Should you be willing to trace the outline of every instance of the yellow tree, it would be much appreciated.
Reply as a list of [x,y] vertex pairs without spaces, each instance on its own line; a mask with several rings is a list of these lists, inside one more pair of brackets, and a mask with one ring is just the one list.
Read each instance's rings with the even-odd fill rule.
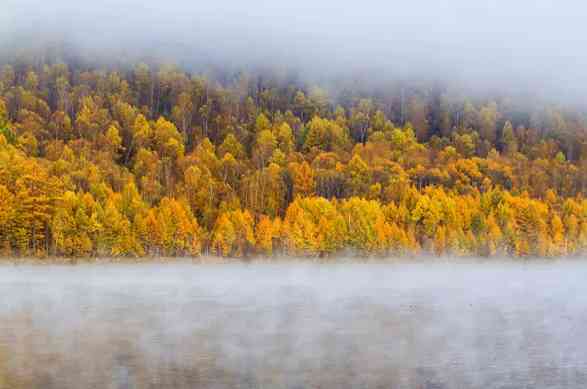
[[316,255],[326,255],[337,251],[343,248],[345,237],[345,222],[337,210],[335,205],[326,199],[318,197],[311,197],[307,198],[298,198],[291,203],[287,210],[283,225],[284,235],[289,251],[293,253]]
[[550,244],[551,242],[549,255],[556,256],[566,255],[567,251],[564,226],[562,221],[560,217],[556,214],[554,214],[551,219],[550,224],[550,237],[551,235]]
[[189,206],[185,203],[172,198],[164,197],[161,201],[157,209],[157,218],[159,234],[159,240],[163,250],[166,255],[199,255],[201,248],[201,231],[197,221],[190,211]]
[[310,196],[314,193],[315,187],[314,171],[308,163],[305,161],[300,164],[293,162],[289,164],[289,169],[292,175],[293,181],[294,196]]
[[111,196],[107,201],[103,211],[100,216],[99,221],[103,228],[99,241],[99,249],[102,254],[108,255],[116,257],[123,256],[140,255],[144,254],[144,249],[140,244],[130,222],[125,215],[121,213],[116,204],[115,196]]
[[256,226],[255,230],[256,246],[258,252],[264,255],[272,255],[273,251],[273,238],[275,234],[274,231],[274,224],[269,217],[264,215],[260,217],[259,221]]
[[14,198],[13,194],[3,185],[0,185],[0,249],[6,254],[10,254],[11,239],[14,220],[14,214],[13,214],[15,207],[13,202]]
[[75,123],[79,136],[93,140],[94,140],[107,128],[110,121],[110,116],[108,110],[100,107],[99,100],[95,99],[90,96],[85,96],[81,102],[81,109],[77,115]]
[[496,254],[501,247],[502,243],[502,233],[500,228],[493,214],[490,214],[486,221],[486,233],[487,251],[488,255],[492,256]]
[[255,146],[253,152],[253,159],[255,160],[257,168],[262,168],[266,166],[275,149],[277,146],[277,141],[273,133],[269,130],[264,130],[258,133]]
[[235,158],[241,160],[245,158],[246,154],[243,146],[234,135],[235,134],[229,133],[225,138],[222,144],[218,148],[218,156],[222,158],[225,154],[229,153]]
[[161,182],[163,171],[162,163],[157,152],[140,147],[134,159],[133,172],[140,186],[141,190],[146,200],[150,203],[156,203],[163,196],[164,188]]
[[251,250],[255,245],[254,222],[252,217],[248,210],[236,210],[229,212],[229,217],[235,229],[236,234],[235,247],[235,254],[238,256],[248,255]]
[[380,205],[377,201],[353,197],[341,203],[339,208],[346,225],[346,242],[350,247],[367,252],[380,252],[388,248],[391,231],[385,220],[385,216]]
[[433,247],[434,249],[434,253],[438,256],[445,254],[446,246],[446,228],[443,226],[439,226],[436,230],[434,237]]
[[163,185],[168,188],[173,188],[175,182],[172,180],[178,158],[183,157],[185,149],[182,136],[181,135],[173,123],[161,117],[154,123],[153,134],[153,141],[158,154],[161,158],[163,171],[162,178]]
[[218,254],[224,256],[233,256],[237,257],[246,256],[251,252],[255,245],[255,234],[253,218],[247,210],[243,211],[238,209],[232,211],[224,212],[217,220],[212,236],[212,246],[214,251]]
[[236,232],[234,226],[230,220],[229,216],[225,213],[222,213],[216,221],[212,235],[211,243],[212,251],[218,255],[226,257],[231,256],[233,245],[236,239]]
[[276,134],[277,144],[279,148],[284,154],[284,155],[288,155],[290,152],[294,151],[294,143],[293,132],[291,128],[287,122],[283,122],[276,130]]
[[57,211],[53,219],[51,224],[54,242],[57,252],[69,256],[86,256],[92,253],[94,249],[94,236],[101,228],[93,199],[90,194],[85,195],[78,195],[72,192],[67,191],[60,200],[57,206]]
[[164,237],[163,227],[159,222],[156,208],[150,208],[145,215],[137,215],[134,225],[137,232],[141,240],[141,244],[144,248],[146,252],[152,255],[159,256],[164,254],[163,249],[165,242],[164,243],[165,235]]
[[207,167],[203,166],[189,166],[184,173],[184,181],[186,196],[194,214],[199,218],[203,226],[210,228],[213,224],[218,212],[219,199],[217,195],[219,190],[219,184]]
[[355,154],[346,167],[346,189],[349,194],[359,196],[367,193],[371,182],[371,173],[368,166],[361,158],[359,154]]
[[30,249],[34,255],[42,254],[47,252],[49,244],[49,230],[50,224],[55,208],[54,204],[61,192],[61,182],[55,177],[50,177],[46,170],[32,161],[27,161],[27,168],[28,172],[17,179],[15,183],[15,198],[17,221],[18,226],[16,230],[18,236],[16,240],[21,253],[25,254]]
[[573,214],[569,214],[565,219],[565,223],[566,237],[568,248],[569,253],[574,253],[577,249],[578,245],[579,229],[579,219]]

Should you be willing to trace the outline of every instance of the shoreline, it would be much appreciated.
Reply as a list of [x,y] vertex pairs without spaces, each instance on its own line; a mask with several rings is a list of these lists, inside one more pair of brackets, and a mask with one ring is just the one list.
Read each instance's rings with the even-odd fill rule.
[[341,255],[324,258],[302,257],[287,256],[239,258],[209,256],[191,257],[150,257],[128,258],[100,257],[76,258],[57,257],[41,258],[28,257],[18,258],[0,258],[0,266],[73,266],[100,265],[176,265],[180,264],[187,265],[275,265],[279,264],[298,265],[361,265],[376,264],[385,265],[408,264],[473,264],[506,263],[520,264],[525,263],[541,263],[550,264],[574,262],[580,262],[587,260],[587,256],[579,255],[575,256],[548,258],[550,257],[516,257],[510,256],[488,257],[460,256],[443,256],[425,255],[410,257],[358,257]]

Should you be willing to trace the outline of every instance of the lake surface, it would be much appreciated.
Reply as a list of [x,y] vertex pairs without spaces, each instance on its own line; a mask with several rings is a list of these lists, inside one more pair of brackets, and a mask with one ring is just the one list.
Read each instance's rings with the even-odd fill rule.
[[437,263],[374,265],[126,265],[60,267],[0,266],[0,389],[37,388],[360,388],[587,388],[587,264],[576,262],[551,263],[493,263],[473,264]]

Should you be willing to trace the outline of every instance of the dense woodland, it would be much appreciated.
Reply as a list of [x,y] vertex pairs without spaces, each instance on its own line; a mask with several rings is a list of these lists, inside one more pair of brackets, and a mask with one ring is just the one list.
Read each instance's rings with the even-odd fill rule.
[[397,256],[424,253],[485,256],[561,256],[582,254],[587,246],[587,120],[582,111],[553,104],[529,104],[502,96],[491,97],[467,96],[440,86],[397,83],[379,87],[341,87],[335,91],[285,77],[239,73],[212,78],[190,73],[175,66],[142,64],[93,68],[82,64],[18,60],[4,66],[0,72],[0,251],[4,256],[111,256],[115,257],[216,255],[238,257],[291,255],[315,257],[347,252],[373,256]]

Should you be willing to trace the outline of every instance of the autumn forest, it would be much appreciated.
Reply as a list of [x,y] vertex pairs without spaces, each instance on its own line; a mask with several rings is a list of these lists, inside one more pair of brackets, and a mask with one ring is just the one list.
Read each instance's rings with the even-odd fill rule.
[[525,104],[506,96],[469,96],[439,84],[390,83],[378,88],[344,85],[336,90],[275,74],[237,73],[211,77],[176,66],[138,63],[128,66],[95,66],[47,60],[17,59],[0,69],[0,253],[4,256],[39,257],[160,257],[212,255],[228,257],[280,256],[329,257],[342,253],[373,257],[395,257],[422,254],[494,257],[554,257],[580,255],[587,249],[587,118],[581,110],[550,103]]

